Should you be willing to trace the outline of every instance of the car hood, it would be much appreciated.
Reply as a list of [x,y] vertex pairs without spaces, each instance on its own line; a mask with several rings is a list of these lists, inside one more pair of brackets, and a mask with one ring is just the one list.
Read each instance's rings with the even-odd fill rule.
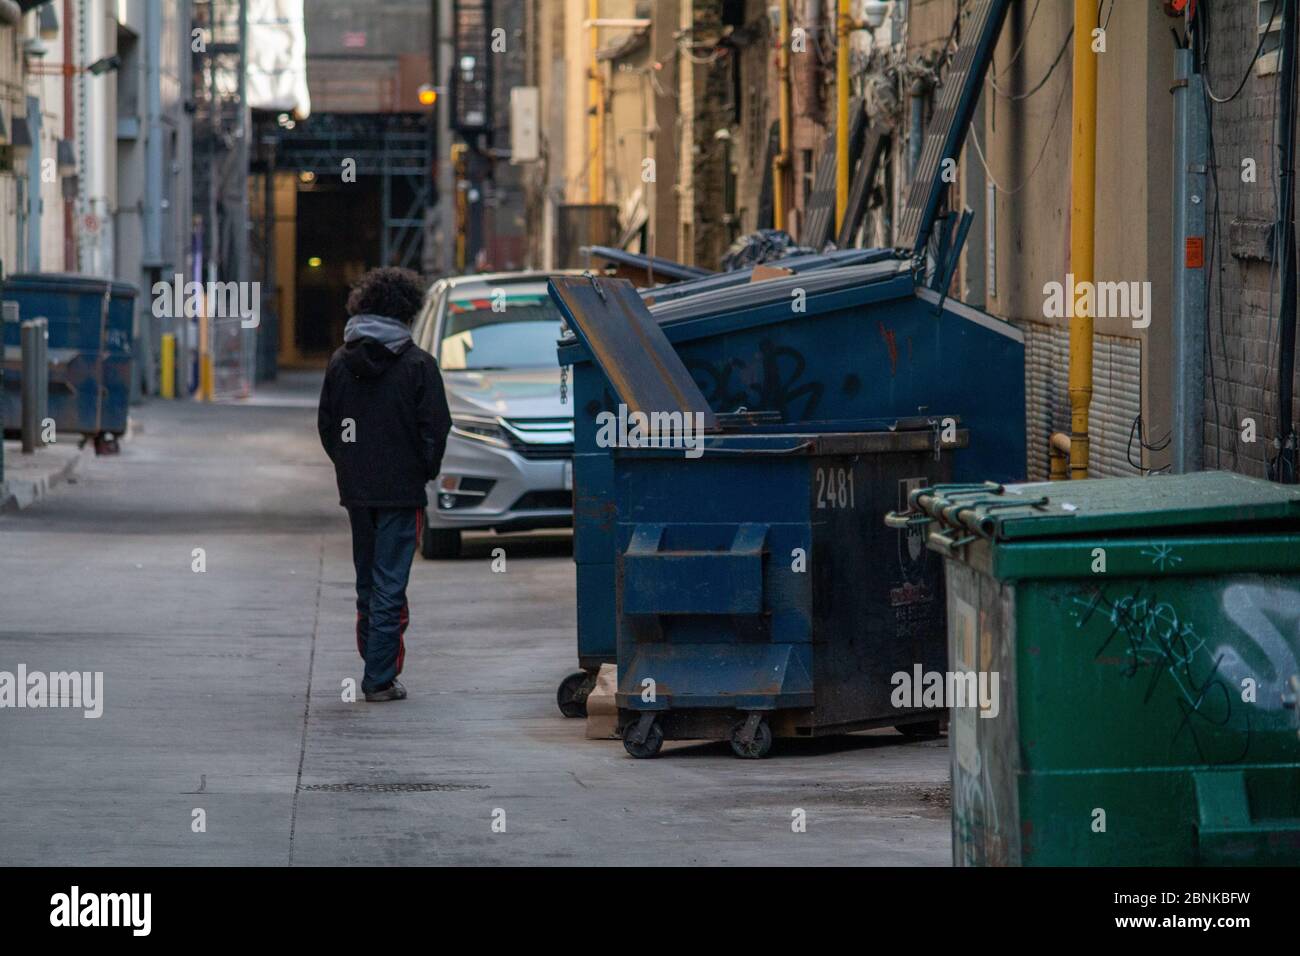
[[486,371],[442,371],[451,413],[526,419],[549,418],[573,418],[572,397],[567,405],[560,402],[560,369],[556,368]]

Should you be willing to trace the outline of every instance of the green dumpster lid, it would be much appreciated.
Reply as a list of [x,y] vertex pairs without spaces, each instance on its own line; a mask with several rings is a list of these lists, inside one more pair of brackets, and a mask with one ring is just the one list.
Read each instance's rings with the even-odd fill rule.
[[1300,489],[1227,472],[1202,472],[1194,474],[1036,483],[1005,486],[1004,494],[955,495],[954,500],[970,504],[968,517],[977,517],[982,532],[998,540],[1018,540],[1161,528],[1166,529],[1230,525],[1249,522],[1300,522]]

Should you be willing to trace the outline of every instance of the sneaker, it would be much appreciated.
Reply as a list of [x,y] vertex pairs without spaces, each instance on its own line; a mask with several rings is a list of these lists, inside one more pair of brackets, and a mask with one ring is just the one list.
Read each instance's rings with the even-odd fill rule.
[[395,679],[386,689],[365,692],[364,697],[367,702],[381,702],[401,700],[407,698],[407,693],[403,685]]

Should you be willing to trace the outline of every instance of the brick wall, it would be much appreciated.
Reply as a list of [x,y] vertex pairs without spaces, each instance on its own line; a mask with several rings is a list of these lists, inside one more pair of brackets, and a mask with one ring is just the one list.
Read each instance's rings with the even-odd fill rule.
[[[1219,189],[1221,246],[1211,275],[1205,415],[1205,467],[1219,467],[1255,476],[1265,476],[1277,428],[1278,319],[1280,276],[1271,276],[1275,264],[1268,240],[1276,212],[1273,178],[1277,166],[1274,146],[1276,72],[1261,76],[1253,68],[1240,95],[1230,103],[1212,105],[1212,124]],[[1211,30],[1207,55],[1211,88],[1221,97],[1230,94],[1247,69],[1258,42],[1255,0],[1209,0]],[[1243,419],[1253,418],[1257,425],[1257,439],[1253,444],[1242,441]],[[1256,182],[1242,182],[1242,160],[1248,158],[1256,160]],[[1207,220],[1213,222],[1214,194],[1211,188]],[[1211,225],[1207,225],[1207,267],[1212,243]],[[1222,289],[1223,313],[1219,314],[1219,283]],[[1276,283],[1270,300],[1270,280]]]

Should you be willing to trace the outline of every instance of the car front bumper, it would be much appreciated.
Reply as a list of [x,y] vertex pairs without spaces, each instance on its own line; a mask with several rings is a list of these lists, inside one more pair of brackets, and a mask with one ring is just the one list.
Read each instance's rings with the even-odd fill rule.
[[[538,451],[548,457],[527,457],[514,449],[463,437],[453,432],[448,439],[439,477],[427,486],[429,503],[426,510],[429,528],[439,530],[464,529],[492,529],[500,531],[518,531],[572,527],[572,453]],[[449,494],[454,497],[454,507],[444,507],[441,498]]]

